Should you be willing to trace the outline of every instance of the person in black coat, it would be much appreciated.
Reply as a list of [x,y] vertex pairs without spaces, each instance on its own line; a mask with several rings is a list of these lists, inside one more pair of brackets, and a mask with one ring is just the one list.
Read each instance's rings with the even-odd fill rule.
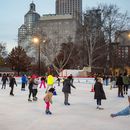
[[68,99],[69,95],[71,92],[71,87],[76,88],[71,82],[72,78],[71,76],[68,76],[67,79],[66,78],[63,82],[63,85],[62,92],[64,92],[64,98],[65,96],[64,104],[66,105],[70,105],[70,103],[68,103]]
[[4,89],[7,87],[6,86],[6,81],[8,81],[8,78],[6,74],[3,74],[1,81],[4,82],[2,84],[2,88],[1,89],[5,88]]
[[14,96],[13,92],[14,88],[14,83],[17,87],[17,84],[14,76],[13,74],[10,78],[10,81],[9,85],[11,88],[10,95],[13,96]]
[[123,94],[123,81],[122,74],[118,74],[120,75],[117,77],[116,85],[118,86],[118,97],[124,97]]
[[101,82],[101,78],[97,78],[96,83],[94,85],[94,93],[95,91],[94,95],[94,99],[98,100],[97,101],[97,109],[104,109],[100,107],[101,105],[101,101],[102,99],[106,99],[106,97],[105,93],[103,89],[103,86]]

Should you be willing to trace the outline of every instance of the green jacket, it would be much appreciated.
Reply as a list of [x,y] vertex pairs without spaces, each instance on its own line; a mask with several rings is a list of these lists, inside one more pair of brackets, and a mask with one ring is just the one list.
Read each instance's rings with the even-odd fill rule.
[[123,83],[126,84],[130,84],[130,80],[128,76],[123,76]]

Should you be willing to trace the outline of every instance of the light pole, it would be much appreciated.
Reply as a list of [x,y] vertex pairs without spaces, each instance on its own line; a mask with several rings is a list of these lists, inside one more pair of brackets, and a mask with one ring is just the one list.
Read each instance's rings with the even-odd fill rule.
[[46,39],[42,37],[38,36],[34,36],[36,37],[33,37],[32,42],[38,45],[38,71],[39,77],[41,74],[41,43],[45,43],[46,41]]
[[41,49],[40,51],[41,46],[40,48],[41,41],[40,38],[36,37],[33,37],[32,41],[34,41],[32,42],[38,45],[38,73],[40,77],[41,73],[41,66],[40,61],[41,63],[40,59],[41,59],[40,53]]

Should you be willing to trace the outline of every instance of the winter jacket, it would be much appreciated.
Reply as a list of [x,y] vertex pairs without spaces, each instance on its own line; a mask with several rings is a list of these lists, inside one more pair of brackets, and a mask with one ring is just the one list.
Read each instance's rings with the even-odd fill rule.
[[47,85],[53,85],[54,83],[54,77],[51,75],[50,74],[47,78]]
[[3,76],[1,80],[3,83],[7,83],[5,82],[9,80],[8,79],[7,76]]
[[27,77],[26,76],[22,76],[21,79],[22,83],[25,83],[26,85],[27,81]]
[[118,76],[117,78],[116,85],[123,85],[123,80],[122,76]]
[[45,102],[49,102],[52,103],[52,99],[53,93],[52,92],[49,92],[45,95],[44,100]]
[[130,80],[128,76],[123,76],[123,83],[126,85],[130,84]]
[[75,86],[71,83],[70,79],[66,79],[63,81],[63,85],[62,92],[67,93],[71,93],[71,87],[75,88]]
[[94,95],[94,99],[106,99],[106,97],[105,92],[104,92],[102,83],[101,83],[97,81],[94,86],[94,93],[95,91]]
[[39,80],[38,79],[34,79],[33,85],[33,89],[37,89],[38,87]]
[[14,83],[17,87],[16,81],[14,77],[13,76],[10,80],[9,86],[12,87],[14,86]]

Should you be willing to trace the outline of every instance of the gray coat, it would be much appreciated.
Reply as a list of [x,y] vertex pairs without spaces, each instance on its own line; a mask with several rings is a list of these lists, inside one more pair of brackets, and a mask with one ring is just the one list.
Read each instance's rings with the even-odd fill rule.
[[67,93],[71,93],[71,87],[75,88],[75,87],[70,81],[70,79],[65,79],[63,83],[63,85],[62,92]]

